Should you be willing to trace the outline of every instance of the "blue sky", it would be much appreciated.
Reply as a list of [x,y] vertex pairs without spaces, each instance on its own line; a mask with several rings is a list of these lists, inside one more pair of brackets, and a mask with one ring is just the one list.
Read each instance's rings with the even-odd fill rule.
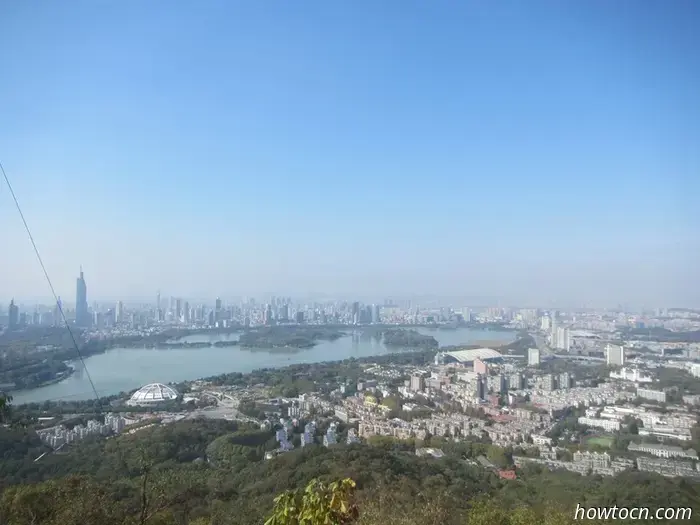
[[[274,293],[348,293],[363,296],[425,294],[490,297],[504,302],[609,305],[628,302],[643,305],[699,304],[700,250],[700,32],[700,4],[692,1],[470,2],[361,1],[357,2],[137,2],[5,2],[0,7],[0,153],[59,293],[72,298],[78,265],[84,265],[91,298],[151,297],[159,287],[167,294],[203,297]],[[0,188],[1,234],[0,297],[46,298],[46,285],[5,187]]]

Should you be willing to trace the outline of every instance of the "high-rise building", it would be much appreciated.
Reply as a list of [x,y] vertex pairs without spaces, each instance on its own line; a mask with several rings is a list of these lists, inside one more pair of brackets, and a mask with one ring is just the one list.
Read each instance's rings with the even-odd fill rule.
[[540,350],[537,348],[529,348],[528,351],[528,366],[539,366],[540,362]]
[[116,305],[115,314],[115,321],[116,323],[120,323],[124,322],[124,309],[122,301],[118,301]]
[[352,307],[352,323],[355,324],[359,324],[360,319],[359,318],[360,307],[359,302],[353,302]]
[[363,324],[369,324],[372,322],[373,312],[371,305],[367,305],[361,312],[361,321],[359,321]]
[[475,386],[475,397],[480,400],[486,399],[485,398],[487,387],[486,381],[487,381],[485,376],[479,375],[476,381]]
[[87,295],[87,287],[83,271],[81,266],[80,271],[80,275],[77,280],[76,291],[76,317],[75,322],[78,327],[89,327],[91,320],[88,310]]
[[545,374],[539,378],[538,383],[539,388],[545,391],[551,391],[555,390],[556,386],[553,374]]
[[500,394],[507,391],[507,385],[506,380],[504,375],[500,374],[497,374],[492,376],[488,376],[488,387],[489,391]]
[[607,364],[610,366],[623,366],[625,361],[624,347],[623,346],[608,344],[606,346],[606,350]]
[[562,389],[567,389],[571,388],[572,384],[572,376],[568,373],[570,372],[562,372],[559,376],[559,388]]
[[223,319],[222,305],[222,301],[218,296],[215,301],[215,322],[218,323]]
[[545,332],[549,331],[551,326],[551,321],[549,317],[550,316],[543,316],[540,321],[540,329]]
[[558,348],[558,343],[557,339],[558,333],[558,328],[556,316],[551,319],[550,326],[549,343],[550,347],[554,348]]
[[524,387],[524,376],[519,373],[512,373],[509,378],[509,388],[513,390],[522,390]]
[[568,328],[561,327],[557,327],[556,331],[553,332],[552,347],[560,350],[564,350],[568,352],[570,349],[570,332]]
[[375,324],[379,324],[381,323],[380,310],[380,306],[376,304],[375,303],[372,307],[372,323]]
[[19,308],[15,304],[13,299],[12,299],[9,306],[8,317],[8,327],[10,331],[17,329],[19,325]]
[[62,304],[60,296],[59,296],[56,304],[54,308],[53,321],[54,326],[58,326],[62,325],[64,321],[62,314]]
[[413,375],[410,380],[410,389],[413,391],[419,392],[423,391],[424,387],[424,379],[422,376],[418,375]]

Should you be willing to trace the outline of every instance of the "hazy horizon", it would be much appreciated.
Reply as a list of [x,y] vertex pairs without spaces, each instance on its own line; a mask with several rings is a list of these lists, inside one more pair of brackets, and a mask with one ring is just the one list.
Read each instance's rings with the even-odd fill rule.
[[[126,3],[17,3],[0,6],[0,69],[0,156],[58,294],[72,304],[80,265],[84,267],[89,301],[153,299],[157,293],[190,298],[341,295],[350,299],[423,296],[488,299],[501,306],[700,307],[700,146],[700,5],[696,2],[575,2],[427,3],[391,0],[384,2],[274,4],[214,2]],[[53,299],[4,181],[0,188],[0,298]]]

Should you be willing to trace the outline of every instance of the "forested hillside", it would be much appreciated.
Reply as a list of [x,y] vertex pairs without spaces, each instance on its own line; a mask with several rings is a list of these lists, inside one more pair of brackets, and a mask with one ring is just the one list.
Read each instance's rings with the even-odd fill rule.
[[348,478],[355,481],[356,522],[372,524],[493,523],[571,523],[577,503],[587,507],[607,505],[657,507],[682,506],[700,510],[700,487],[685,481],[632,472],[614,478],[584,477],[571,473],[552,473],[533,468],[519,471],[517,480],[502,480],[493,472],[469,463],[466,459],[481,451],[481,444],[461,443],[447,447],[444,459],[417,458],[411,444],[380,440],[361,445],[311,446],[265,460],[265,452],[276,448],[273,432],[222,421],[196,420],[151,428],[117,438],[84,441],[64,453],[50,454],[35,462],[42,445],[19,430],[0,429],[2,492],[0,499],[0,521],[3,525],[46,524],[106,525],[127,523],[172,524],[259,524],[272,515],[274,498],[285,491],[304,488],[314,478],[326,483]]

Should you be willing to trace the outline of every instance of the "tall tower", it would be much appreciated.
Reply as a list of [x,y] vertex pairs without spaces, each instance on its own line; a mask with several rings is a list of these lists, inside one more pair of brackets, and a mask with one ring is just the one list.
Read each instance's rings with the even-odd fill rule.
[[77,280],[76,293],[76,325],[80,327],[88,327],[90,324],[90,317],[88,312],[87,293],[87,288],[82,268],[82,265],[80,268],[80,275]]
[[60,296],[59,296],[57,300],[57,302],[54,308],[54,326],[60,326],[64,323],[63,318],[62,312],[63,312],[62,308],[62,304]]
[[19,311],[18,307],[14,304],[14,299],[12,299],[9,306],[9,318],[8,327],[10,331],[17,329],[19,322]]

